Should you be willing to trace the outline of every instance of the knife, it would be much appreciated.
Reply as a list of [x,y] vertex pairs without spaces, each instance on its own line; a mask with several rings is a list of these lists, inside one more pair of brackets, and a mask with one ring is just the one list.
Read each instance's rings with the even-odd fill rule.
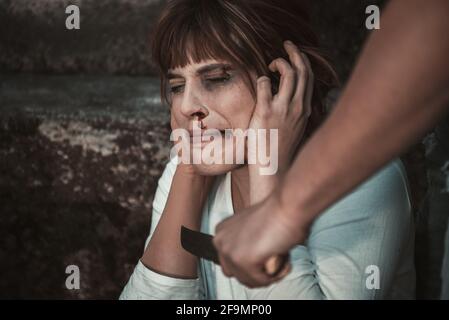
[[[190,253],[196,256],[213,262],[218,265],[220,265],[218,257],[218,253],[213,243],[213,236],[208,234],[192,230],[181,225],[181,244],[184,249]],[[289,259],[289,253],[270,257],[265,264],[265,270],[267,274],[272,277],[280,275],[281,273],[285,275],[290,271],[291,267]]]

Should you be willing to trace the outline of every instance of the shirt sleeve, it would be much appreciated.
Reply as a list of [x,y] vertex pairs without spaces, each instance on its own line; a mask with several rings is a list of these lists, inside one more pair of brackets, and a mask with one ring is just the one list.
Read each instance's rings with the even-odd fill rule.
[[400,162],[396,161],[388,166],[364,183],[353,192],[335,204],[321,215],[314,223],[305,246],[298,246],[291,252],[292,270],[283,280],[265,288],[249,289],[250,299],[388,299],[394,282],[402,278],[404,291],[401,298],[412,298],[409,293],[414,291],[413,240],[414,236],[408,187],[405,173]]
[[[121,300],[125,300],[130,299],[134,300],[147,299],[161,299],[182,300],[199,299],[200,279],[184,279],[169,277],[158,273],[146,268],[140,260],[139,260],[128,282],[124,288],[119,298]],[[167,200],[173,178],[177,165],[177,158],[173,158],[167,165],[161,177],[158,182],[158,185],[153,203],[153,207],[151,221],[150,233],[145,243],[145,249],[150,240],[159,221]]]

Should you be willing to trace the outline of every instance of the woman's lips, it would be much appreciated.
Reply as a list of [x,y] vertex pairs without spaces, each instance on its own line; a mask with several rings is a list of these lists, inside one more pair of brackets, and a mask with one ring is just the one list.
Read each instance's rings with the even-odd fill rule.
[[226,130],[231,130],[229,129],[209,129],[207,130],[189,130],[189,135],[191,138],[196,137],[210,137],[221,136],[225,135]]
[[196,130],[193,132],[189,131],[190,137],[190,141],[192,145],[199,145],[202,147],[209,143],[225,137],[225,130],[227,129],[219,130],[221,129],[217,129],[213,130],[209,129],[207,130]]

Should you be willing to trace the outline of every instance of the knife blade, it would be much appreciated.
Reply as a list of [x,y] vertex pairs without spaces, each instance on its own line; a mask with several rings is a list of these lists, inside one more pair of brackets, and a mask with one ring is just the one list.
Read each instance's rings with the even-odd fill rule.
[[181,225],[181,244],[184,249],[194,255],[198,257],[206,259],[214,262],[214,263],[219,265],[218,253],[216,249],[213,244],[213,236],[200,232],[191,230]]
[[[220,265],[218,257],[218,253],[213,243],[213,236],[181,226],[181,246],[187,251],[196,256],[213,262],[218,265]],[[280,273],[287,274],[291,269],[291,265],[289,259],[289,254],[287,254],[270,257],[265,264],[265,270],[268,275],[273,277],[279,275]]]

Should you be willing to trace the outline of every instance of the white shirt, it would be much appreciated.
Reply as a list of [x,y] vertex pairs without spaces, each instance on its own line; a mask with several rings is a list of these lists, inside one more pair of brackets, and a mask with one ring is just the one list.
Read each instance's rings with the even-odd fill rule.
[[[178,279],[159,274],[148,269],[139,261],[119,299],[379,299],[390,298],[409,299],[414,298],[415,274],[413,259],[414,235],[407,180],[401,161],[396,160],[381,170],[351,193],[326,210],[313,224],[309,237],[305,245],[296,246],[290,253],[292,270],[283,280],[267,287],[250,289],[240,283],[234,278],[227,278],[222,272],[221,267],[209,261],[200,259],[198,279]],[[204,207],[201,231],[206,233],[213,234],[218,223],[234,213],[231,192],[231,172],[217,178]],[[164,209],[176,167],[176,159],[172,159],[167,165],[159,181],[154,201],[150,234],[145,243],[146,248]]]

